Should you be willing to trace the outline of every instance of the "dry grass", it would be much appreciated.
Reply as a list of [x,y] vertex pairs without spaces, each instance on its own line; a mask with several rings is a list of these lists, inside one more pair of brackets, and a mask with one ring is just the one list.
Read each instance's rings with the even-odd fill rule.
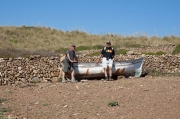
[[180,37],[172,36],[168,36],[170,37],[164,36],[163,38],[159,38],[155,36],[151,37],[145,36],[121,36],[112,34],[98,35],[94,35],[88,34],[85,32],[81,32],[77,30],[69,32],[69,31],[64,32],[60,30],[43,27],[33,27],[35,26],[29,27],[25,26],[19,27],[11,26],[13,27],[9,27],[3,26],[5,27],[0,27],[0,49],[11,49],[22,50],[28,52],[44,51],[55,52],[60,51],[65,48],[67,48],[73,43],[80,47],[85,46],[92,47],[96,45],[97,46],[104,46],[106,41],[109,40],[111,41],[114,47],[124,49],[122,48],[132,47],[153,46],[157,46],[171,43],[174,44],[180,44]]

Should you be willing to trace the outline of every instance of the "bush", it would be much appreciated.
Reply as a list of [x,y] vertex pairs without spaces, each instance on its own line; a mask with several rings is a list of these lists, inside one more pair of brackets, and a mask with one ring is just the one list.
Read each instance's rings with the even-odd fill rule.
[[116,51],[116,55],[118,55],[123,54],[123,55],[127,53],[125,52],[129,51],[125,49],[120,49]]
[[110,101],[109,103],[108,101],[108,106],[112,106],[110,107],[114,106],[118,106],[118,102],[114,101]]
[[156,52],[155,55],[159,56],[160,55],[167,54],[165,52],[159,51],[160,52]]
[[173,55],[180,53],[180,43],[179,46],[178,44],[174,50],[173,50],[172,54],[175,54]]
[[4,102],[5,101],[7,100],[3,98],[0,98],[0,103]]
[[50,104],[46,103],[43,103],[43,106],[48,106]]
[[99,45],[95,45],[94,47],[93,45],[91,49],[98,50],[96,49],[101,49],[105,46]]
[[90,50],[90,47],[88,46],[79,46],[78,48],[77,46],[75,50],[77,51]]
[[10,108],[2,108],[1,107],[0,112],[11,112],[13,110]]
[[88,56],[92,57],[95,56],[99,56],[100,54],[100,52],[96,52],[88,54]]

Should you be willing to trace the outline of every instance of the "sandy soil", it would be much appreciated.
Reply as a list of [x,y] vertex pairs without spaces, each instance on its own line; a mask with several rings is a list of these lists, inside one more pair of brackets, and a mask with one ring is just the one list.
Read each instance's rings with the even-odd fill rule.
[[[119,79],[114,81],[94,80],[86,80],[76,83],[70,83],[72,82],[64,83],[59,82],[47,83],[41,83],[28,85],[14,86],[0,86],[0,107],[1,111],[0,118],[5,117],[21,119],[180,119],[180,77],[152,77],[148,77],[136,78],[131,78]],[[5,112],[4,110],[2,114],[2,109],[7,109],[12,110]],[[115,104],[113,106],[109,104]]]

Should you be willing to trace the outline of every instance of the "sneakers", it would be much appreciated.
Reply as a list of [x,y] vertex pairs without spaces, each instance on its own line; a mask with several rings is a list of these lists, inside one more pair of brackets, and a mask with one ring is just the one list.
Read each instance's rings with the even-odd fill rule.
[[113,81],[112,76],[109,76],[109,81]]
[[74,78],[73,79],[72,77],[71,82],[79,82]]
[[62,78],[62,83],[67,83],[66,79],[64,78]]
[[109,78],[107,77],[105,77],[105,80],[108,81],[113,81],[112,76],[109,76]]
[[105,77],[105,80],[108,81],[109,80],[108,77]]

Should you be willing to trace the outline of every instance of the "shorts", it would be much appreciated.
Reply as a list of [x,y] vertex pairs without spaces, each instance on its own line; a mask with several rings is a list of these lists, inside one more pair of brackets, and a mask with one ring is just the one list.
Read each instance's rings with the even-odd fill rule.
[[113,59],[111,59],[107,60],[106,57],[103,57],[102,60],[102,64],[103,68],[112,67],[113,65]]
[[63,61],[62,70],[64,72],[71,72],[76,69],[73,67],[73,63],[65,61]]

